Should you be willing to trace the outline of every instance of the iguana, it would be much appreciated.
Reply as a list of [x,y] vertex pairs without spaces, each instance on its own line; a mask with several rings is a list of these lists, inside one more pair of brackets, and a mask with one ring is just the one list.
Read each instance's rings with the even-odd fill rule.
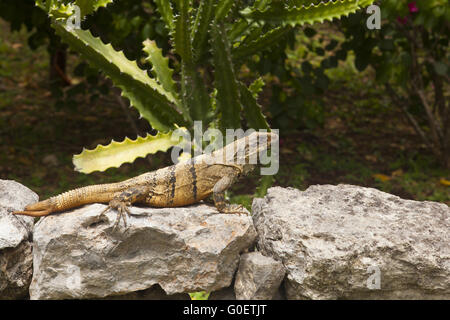
[[225,200],[224,192],[240,177],[253,170],[257,166],[251,160],[258,154],[266,151],[278,136],[273,133],[255,132],[245,137],[237,140],[214,152],[200,155],[174,165],[140,175],[136,177],[117,183],[94,185],[78,188],[27,206],[24,211],[17,211],[12,214],[32,216],[36,217],[45,216],[54,212],[59,212],[91,203],[110,203],[102,215],[109,209],[116,209],[118,213],[115,228],[122,217],[126,226],[125,213],[130,214],[129,206],[134,203],[146,205],[152,207],[175,207],[189,205],[200,201],[211,195],[218,211],[222,213],[245,213],[242,206],[228,204]]

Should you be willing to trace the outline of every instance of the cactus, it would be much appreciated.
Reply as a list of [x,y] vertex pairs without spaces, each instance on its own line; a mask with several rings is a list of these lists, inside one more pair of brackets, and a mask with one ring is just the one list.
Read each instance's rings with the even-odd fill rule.
[[165,152],[171,147],[179,143],[181,139],[172,140],[171,132],[165,133],[160,132],[154,136],[149,134],[145,137],[137,137],[136,141],[128,138],[121,142],[112,141],[108,146],[99,145],[93,150],[83,149],[82,153],[74,156],[73,160],[76,170],[86,173],[90,173],[98,170],[102,171],[112,167],[117,167],[124,163],[133,162],[136,158],[141,157],[161,151]]
[[[191,130],[195,120],[201,120],[205,127],[217,127],[222,130],[240,127],[243,119],[248,127],[270,129],[257,100],[264,82],[258,78],[249,86],[238,80],[236,71],[251,56],[268,49],[280,39],[299,26],[342,17],[371,4],[374,0],[337,0],[333,1],[301,0],[280,1],[276,0],[255,0],[251,6],[245,6],[246,1],[226,0],[153,0],[171,38],[172,49],[179,61],[180,70],[172,70],[169,61],[151,38],[143,42],[143,51],[146,56],[145,60],[151,65],[151,77],[133,61],[126,58],[124,54],[92,35],[89,30],[66,28],[64,23],[73,13],[75,4],[80,8],[81,18],[94,13],[98,8],[110,5],[114,0],[36,0],[36,5],[47,12],[58,36],[92,65],[104,73],[114,84],[122,90],[122,94],[139,113],[159,133],[155,136],[139,137],[135,140],[126,139],[120,143],[113,141],[107,146],[99,146],[94,150],[85,150],[73,158],[76,170],[87,173],[97,170],[105,170],[158,151],[165,151],[179,142],[168,139],[173,129],[184,127]],[[172,76],[178,72],[177,81]]]

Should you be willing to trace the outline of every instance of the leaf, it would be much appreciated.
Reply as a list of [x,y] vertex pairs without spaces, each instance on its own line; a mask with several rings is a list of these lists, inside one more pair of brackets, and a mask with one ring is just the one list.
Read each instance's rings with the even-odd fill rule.
[[255,80],[249,87],[249,89],[256,100],[259,94],[262,90],[265,84],[264,80],[260,77],[256,79]]
[[181,56],[181,100],[182,98],[183,109],[189,111],[190,119],[198,120],[202,120],[206,117],[209,99],[205,85],[197,70],[193,60],[192,44],[190,34],[190,23],[189,10],[188,12],[190,1],[188,0],[177,0],[177,7],[179,14],[176,19],[174,39],[175,45],[175,51]]
[[231,58],[230,49],[224,26],[220,24],[212,24],[211,29],[212,35],[211,42],[213,57],[215,84],[217,91],[216,101],[218,110],[222,115],[220,122],[220,129],[225,133],[225,129],[240,128],[240,112],[242,108],[240,103],[238,87],[238,83],[236,79],[234,69]]
[[156,6],[162,18],[165,23],[165,25],[169,27],[169,30],[174,30],[175,27],[174,22],[174,18],[173,11],[170,0],[155,0]]
[[329,0],[329,1],[316,4],[312,1],[296,1],[298,5],[290,6],[286,6],[283,1],[272,2],[271,5],[266,7],[266,10],[260,10],[252,8],[247,8],[241,11],[241,14],[251,20],[272,23],[276,24],[296,26],[296,25],[313,24],[317,22],[323,23],[326,20],[332,21],[335,18],[339,18],[343,16],[347,16],[351,13],[355,12],[359,9],[369,5],[375,1],[373,0],[341,0],[333,1]]
[[205,95],[207,95],[206,90],[197,72],[193,59],[192,44],[190,34],[190,21],[189,10],[190,0],[177,0],[177,8],[180,14],[176,17],[174,39],[175,50],[181,58],[181,100],[182,98],[183,109],[189,111],[190,119],[201,120],[203,119],[204,113],[202,108],[207,107]]
[[191,40],[190,35],[190,27],[189,8],[189,0],[177,0],[177,7],[179,14],[176,18],[175,24],[174,39],[174,47],[176,52],[181,58],[185,63],[191,64],[193,63],[192,52]]
[[197,60],[201,58],[206,50],[207,39],[210,26],[210,24],[214,16],[215,8],[215,0],[205,0],[200,2],[200,5],[197,11],[196,19],[193,27],[191,33],[193,51]]
[[189,64],[182,62],[182,98],[183,102],[188,110],[190,110],[190,114],[191,118],[195,121],[202,121],[206,120],[210,101],[208,93],[203,80],[200,74],[197,70],[193,64]]
[[118,87],[122,89],[122,95],[129,99],[132,106],[136,108],[139,112],[141,117],[145,118],[156,130],[165,132],[174,127],[174,123],[182,125],[188,121],[183,117],[187,112],[182,112],[175,107],[180,104],[171,92],[167,91],[153,79],[148,76],[145,71],[139,68],[135,61],[129,61],[121,51],[117,51],[109,44],[104,44],[99,38],[95,38],[89,31],[78,29],[68,30],[56,22],[52,26],[64,42],[70,45],[71,48],[79,52],[90,64],[103,72],[112,79],[113,83]]
[[272,0],[255,0],[254,4],[254,8],[256,8],[260,10],[262,10],[266,9],[268,5],[269,5]]
[[399,177],[404,175],[404,173],[402,169],[399,169],[394,171],[391,173],[392,178],[393,177]]
[[62,2],[59,0],[35,0],[36,5],[43,9],[51,17],[55,19],[67,19],[75,13],[75,5],[80,8],[80,14],[81,18],[93,13],[101,7],[105,7],[114,1],[112,0],[77,0],[70,2],[66,1],[66,3]]
[[202,291],[202,292],[189,293],[191,300],[207,300],[210,294],[206,292]]
[[287,8],[292,8],[304,6],[309,6],[313,4],[317,4],[320,2],[322,2],[322,0],[290,0],[285,3]]
[[250,127],[254,129],[270,129],[270,128],[262,112],[262,108],[257,102],[254,92],[248,89],[245,84],[241,83],[239,85],[241,101],[243,106],[245,117]]
[[236,0],[218,0],[215,17],[216,22],[219,22],[226,17],[233,5],[235,1]]
[[130,163],[139,157],[144,157],[149,154],[153,154],[159,151],[166,152],[169,148],[178,144],[180,140],[172,141],[172,131],[165,133],[158,133],[157,135],[153,136],[149,134],[145,137],[138,136],[136,140],[132,140],[128,138],[121,142],[112,141],[108,146],[99,145],[93,150],[83,149],[82,153],[73,156],[73,163],[75,167],[75,170],[86,174],[96,171],[104,171],[111,167],[118,167],[125,163]]
[[442,178],[441,177],[440,182],[441,184],[445,186],[450,186],[450,181],[446,179]]
[[113,3],[113,0],[76,0],[74,3],[80,7],[81,15],[82,16],[90,14],[97,11],[100,7],[105,7],[111,3]]
[[251,44],[252,42],[258,40],[256,39],[260,38],[263,33],[263,26],[259,25],[254,25],[248,28],[250,29],[246,32],[244,39],[240,42],[239,46],[243,46],[244,47]]
[[249,23],[244,19],[238,19],[240,20],[236,23],[234,23],[231,29],[228,33],[228,37],[230,40],[231,41],[235,41],[240,39],[249,26]]
[[152,64],[152,72],[158,81],[164,88],[167,91],[171,93],[175,98],[177,95],[176,90],[175,83],[172,78],[173,70],[169,66],[169,59],[163,56],[162,51],[157,45],[155,41],[152,41],[147,39],[147,40],[143,42],[144,47],[143,50],[148,56],[145,60]]
[[373,174],[372,177],[383,182],[385,182],[391,180],[391,177],[383,174]]
[[273,29],[254,40],[249,43],[244,43],[237,47],[233,49],[232,54],[233,58],[237,59],[249,56],[260,51],[262,51],[270,47],[277,42],[292,29],[289,25],[285,27],[281,27]]

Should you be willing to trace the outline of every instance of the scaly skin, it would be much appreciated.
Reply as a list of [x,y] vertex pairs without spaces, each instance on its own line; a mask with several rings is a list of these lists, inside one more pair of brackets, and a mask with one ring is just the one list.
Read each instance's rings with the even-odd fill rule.
[[[188,161],[143,174],[121,182],[88,186],[72,190],[40,202],[26,206],[24,211],[12,212],[16,214],[38,217],[47,215],[51,213],[63,211],[91,203],[110,203],[107,209],[112,208],[117,209],[119,213],[118,222],[122,216],[125,222],[124,212],[129,212],[128,206],[134,203],[142,204],[153,207],[175,207],[188,205],[201,201],[212,194],[215,205],[221,213],[245,213],[241,206],[231,205],[225,202],[224,192],[241,176],[246,174],[257,166],[249,163],[249,159],[258,153],[270,147],[271,140],[279,138],[275,134],[255,132],[247,137],[238,140],[210,154],[204,154],[193,158]],[[256,143],[261,136],[267,136],[267,144],[261,146]],[[244,150],[243,154],[245,160],[240,163],[236,160],[238,155],[237,150]]]

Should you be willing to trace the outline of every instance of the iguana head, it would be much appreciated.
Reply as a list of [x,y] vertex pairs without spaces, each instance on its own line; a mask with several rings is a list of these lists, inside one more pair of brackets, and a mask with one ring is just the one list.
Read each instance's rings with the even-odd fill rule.
[[223,150],[223,156],[226,163],[240,166],[244,174],[254,169],[257,164],[267,164],[263,159],[268,157],[268,151],[273,146],[278,144],[278,135],[271,132],[254,132],[225,146]]

